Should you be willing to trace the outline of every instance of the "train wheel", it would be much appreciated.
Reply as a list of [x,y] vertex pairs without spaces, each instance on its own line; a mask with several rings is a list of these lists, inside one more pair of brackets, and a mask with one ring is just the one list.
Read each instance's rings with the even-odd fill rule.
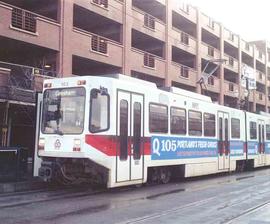
[[160,168],[159,172],[160,176],[159,174],[159,179],[160,183],[165,184],[169,183],[171,179],[171,170],[167,168]]

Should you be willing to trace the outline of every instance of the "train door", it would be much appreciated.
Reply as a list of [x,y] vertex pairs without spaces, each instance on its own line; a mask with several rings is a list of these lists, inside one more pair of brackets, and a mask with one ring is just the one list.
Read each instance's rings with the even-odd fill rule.
[[143,155],[143,133],[144,128],[143,123],[144,116],[143,115],[144,99],[143,95],[138,94],[129,92],[118,91],[117,110],[117,134],[119,140],[118,143],[116,166],[116,181],[118,182],[136,180],[143,179],[143,164],[144,160]]
[[230,159],[229,140],[229,114],[225,112],[218,112],[218,169],[220,170],[229,169],[230,165]]
[[259,139],[258,148],[258,164],[260,165],[264,165],[265,163],[265,126],[264,121],[260,120],[258,122],[258,129],[259,133],[258,131],[259,136],[258,141]]

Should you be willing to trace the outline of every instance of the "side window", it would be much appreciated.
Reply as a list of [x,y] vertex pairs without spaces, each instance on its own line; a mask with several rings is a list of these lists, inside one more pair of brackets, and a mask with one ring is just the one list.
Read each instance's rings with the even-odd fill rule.
[[189,135],[196,136],[201,136],[202,134],[202,114],[201,112],[193,111],[189,111],[188,114],[189,133]]
[[240,138],[240,119],[232,118],[231,121],[231,137],[234,138]]
[[139,160],[141,156],[141,104],[135,101],[133,111],[134,111],[134,115],[133,135],[133,147],[134,151],[133,154],[133,158]]
[[99,89],[93,89],[91,90],[90,109],[90,122],[89,126],[90,132],[94,133],[99,132],[105,131],[109,129],[109,121],[110,113],[109,115],[110,110],[109,105],[109,95],[106,93],[101,92]]
[[120,103],[120,140],[120,160],[126,160],[128,156],[128,102],[125,100],[121,100]]
[[167,106],[150,103],[149,108],[149,126],[150,132],[155,133],[168,133],[168,110]]
[[257,139],[257,123],[256,122],[252,122],[251,120],[250,125],[250,139]]
[[266,139],[269,140],[270,140],[270,125],[266,125]]
[[170,119],[171,129],[171,134],[176,134],[185,135],[186,133],[186,111],[187,110],[178,108],[172,107],[171,108],[171,112],[170,110],[171,115]]
[[216,131],[215,133],[216,127],[215,115],[213,114],[208,113],[204,113],[204,136],[213,137],[215,137]]

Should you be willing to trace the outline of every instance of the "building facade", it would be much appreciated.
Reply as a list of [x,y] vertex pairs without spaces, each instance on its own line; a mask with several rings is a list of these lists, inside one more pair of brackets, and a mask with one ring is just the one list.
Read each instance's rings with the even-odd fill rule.
[[[8,136],[13,135],[8,130],[13,125],[9,118],[11,111],[21,111],[23,101],[30,111],[34,105],[33,93],[42,89],[42,79],[53,77],[63,77],[75,75],[101,75],[111,73],[119,73],[154,82],[159,86],[174,86],[211,96],[212,100],[231,107],[240,107],[247,96],[250,111],[270,111],[270,52],[270,44],[266,41],[247,42],[240,37],[196,8],[185,4],[177,5],[171,0],[59,0],[31,1],[1,0],[0,5],[0,64],[0,85],[2,89],[0,110],[2,114],[2,142],[12,142]],[[242,66],[252,67],[256,73],[256,79],[257,89],[250,91],[248,95],[241,86]],[[205,85],[200,86],[198,82],[207,63],[209,64],[205,72],[210,72],[215,66],[214,59],[223,59],[227,60],[213,74],[207,81]],[[21,99],[22,93],[18,93],[19,98],[13,99],[17,94],[10,90],[25,89],[24,94],[31,98]],[[20,82],[13,81],[21,78],[27,80],[28,85],[21,86]],[[26,69],[32,67],[37,68],[31,71]],[[20,69],[22,65],[26,66],[24,70]],[[10,86],[5,90],[4,86]]]

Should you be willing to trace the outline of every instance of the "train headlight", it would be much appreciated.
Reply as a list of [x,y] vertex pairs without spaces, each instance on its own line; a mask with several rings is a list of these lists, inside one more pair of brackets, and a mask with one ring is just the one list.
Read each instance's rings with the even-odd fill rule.
[[74,139],[73,150],[74,151],[78,151],[76,152],[81,151],[81,140],[79,139]]
[[44,138],[40,138],[38,144],[38,150],[44,150],[45,144],[45,139]]

